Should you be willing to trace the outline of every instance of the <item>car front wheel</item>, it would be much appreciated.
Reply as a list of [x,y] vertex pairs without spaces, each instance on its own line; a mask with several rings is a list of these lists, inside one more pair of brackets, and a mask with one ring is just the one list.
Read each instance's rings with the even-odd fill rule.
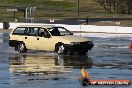
[[66,54],[67,52],[65,50],[64,44],[59,43],[57,44],[56,44],[55,48],[55,52],[59,54]]

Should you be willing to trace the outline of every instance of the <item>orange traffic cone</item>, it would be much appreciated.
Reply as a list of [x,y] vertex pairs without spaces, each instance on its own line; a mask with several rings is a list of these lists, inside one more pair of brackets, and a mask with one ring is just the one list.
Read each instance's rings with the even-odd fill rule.
[[131,40],[129,48],[132,49],[132,42]]

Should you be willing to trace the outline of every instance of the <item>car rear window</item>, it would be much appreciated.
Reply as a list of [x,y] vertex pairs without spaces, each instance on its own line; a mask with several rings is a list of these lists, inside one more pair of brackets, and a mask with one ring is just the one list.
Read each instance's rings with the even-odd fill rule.
[[28,28],[24,27],[18,27],[20,28],[16,28],[13,33],[13,34],[18,35],[27,35],[29,32]]

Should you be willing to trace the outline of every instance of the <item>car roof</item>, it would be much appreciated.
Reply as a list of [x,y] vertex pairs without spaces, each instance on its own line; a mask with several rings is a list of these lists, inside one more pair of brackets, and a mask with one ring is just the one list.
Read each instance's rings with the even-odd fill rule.
[[57,27],[56,25],[43,25],[39,24],[41,25],[20,25],[17,27],[37,27],[46,28]]

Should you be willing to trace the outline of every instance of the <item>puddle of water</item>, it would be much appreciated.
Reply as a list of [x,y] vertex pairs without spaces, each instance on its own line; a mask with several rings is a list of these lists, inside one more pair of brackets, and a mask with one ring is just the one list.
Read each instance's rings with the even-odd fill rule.
[[[81,77],[81,69],[84,65],[86,71],[88,71],[91,79],[127,79],[132,80],[132,74],[131,76],[132,70],[132,59],[131,61],[132,55],[132,51],[128,48],[130,41],[131,38],[128,36],[116,37],[109,37],[111,36],[106,37],[106,35],[103,37],[93,37],[92,35],[91,39],[94,43],[96,47],[94,47],[91,51],[90,50],[86,56],[80,56],[74,55],[75,56],[64,55],[59,55],[55,54],[52,52],[48,52],[30,51],[27,53],[23,54],[19,54],[15,52],[14,52],[13,48],[9,48],[7,39],[8,41],[7,35],[4,39],[5,42],[0,44],[0,88],[45,88],[61,88],[59,87],[68,88],[82,88],[78,81],[79,77]],[[132,88],[131,84],[130,86],[105,86],[105,88]],[[91,88],[102,88],[102,86],[88,86]],[[84,37],[89,37],[89,34],[85,34]]]
[[[79,85],[78,82],[78,79],[80,75],[80,71],[83,66],[87,69],[90,68],[92,68],[93,63],[92,62],[92,58],[85,56],[68,56],[58,55],[50,56],[40,55],[42,56],[34,55],[15,55],[11,57],[9,57],[9,70],[11,77],[10,75],[11,85],[13,81],[16,84],[12,85],[15,86],[24,85],[22,86],[29,85],[26,83],[34,83],[41,86],[41,87],[44,86],[49,87],[54,86],[58,87],[59,85],[61,88],[60,84],[64,86],[65,85],[68,87],[67,85],[72,85],[72,81],[73,82],[77,81],[77,83],[75,84]],[[41,82],[45,84],[43,84],[39,83]],[[46,85],[50,83],[50,85]],[[33,87],[33,84],[32,85]]]

